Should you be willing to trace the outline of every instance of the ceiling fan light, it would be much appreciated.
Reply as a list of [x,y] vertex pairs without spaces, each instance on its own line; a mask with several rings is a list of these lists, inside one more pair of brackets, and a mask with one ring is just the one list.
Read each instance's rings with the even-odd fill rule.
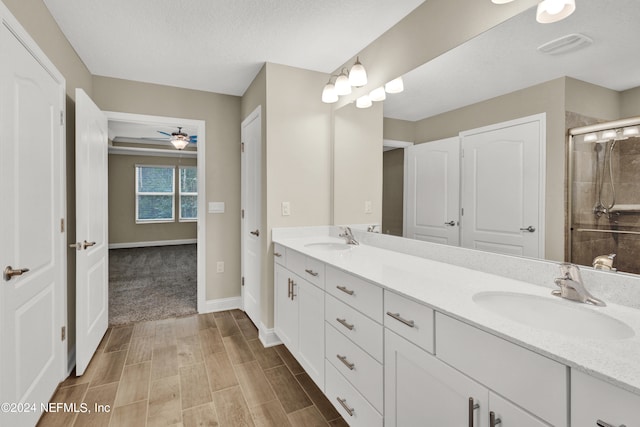
[[344,70],[338,77],[336,80],[335,85],[335,89],[337,94],[341,96],[343,95],[347,95],[351,93],[351,84],[349,83],[349,79]]
[[402,92],[404,89],[403,81],[402,77],[398,77],[385,84],[385,91],[388,93],[393,94]]
[[543,0],[538,4],[536,18],[537,22],[542,23],[554,23],[566,18],[576,10],[575,0]]
[[361,87],[367,84],[367,75],[364,66],[360,62],[358,57],[355,63],[351,68],[349,72],[349,82],[351,86],[356,87]]
[[189,142],[188,139],[182,138],[178,136],[173,136],[170,141],[174,146],[175,148],[179,150],[183,150],[187,146]]
[[386,99],[386,93],[384,87],[378,87],[369,93],[369,97],[371,100],[376,102],[383,101]]
[[333,103],[337,102],[339,97],[338,96],[335,85],[330,82],[325,85],[325,86],[322,93],[322,102],[327,103]]
[[372,106],[372,101],[368,95],[364,95],[356,99],[356,107],[359,108],[368,108]]

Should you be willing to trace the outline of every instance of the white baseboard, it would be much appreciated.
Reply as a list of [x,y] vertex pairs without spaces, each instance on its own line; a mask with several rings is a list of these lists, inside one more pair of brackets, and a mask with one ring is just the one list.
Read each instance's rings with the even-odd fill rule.
[[167,246],[175,245],[196,244],[198,240],[195,238],[193,239],[166,240],[160,241],[149,241],[137,242],[117,243],[109,244],[109,249],[135,248],[144,247]]
[[240,309],[242,305],[242,300],[240,296],[236,297],[226,298],[221,299],[209,300],[205,301],[204,306],[200,313],[205,313],[216,312],[235,309]]
[[274,328],[268,329],[261,321],[259,329],[259,338],[265,348],[275,346],[283,343],[282,342],[279,337],[275,334]]
[[76,363],[76,346],[74,345],[68,352],[67,373],[67,377],[70,375],[75,367]]

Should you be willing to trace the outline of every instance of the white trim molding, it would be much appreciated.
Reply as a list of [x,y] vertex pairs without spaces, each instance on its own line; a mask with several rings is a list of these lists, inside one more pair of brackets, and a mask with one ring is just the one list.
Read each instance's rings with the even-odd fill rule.
[[203,305],[203,310],[197,310],[201,314],[206,313],[217,312],[236,309],[241,309],[242,305],[242,298],[239,296],[235,297],[225,298],[220,299],[210,300],[206,300]]
[[267,328],[264,323],[260,322],[259,329],[259,338],[261,342],[265,348],[275,346],[283,343],[282,342],[275,332],[274,328]]
[[199,241],[195,238],[191,239],[184,239],[172,240],[154,241],[130,242],[109,244],[109,249],[135,248],[146,247],[166,246],[177,245],[195,244]]

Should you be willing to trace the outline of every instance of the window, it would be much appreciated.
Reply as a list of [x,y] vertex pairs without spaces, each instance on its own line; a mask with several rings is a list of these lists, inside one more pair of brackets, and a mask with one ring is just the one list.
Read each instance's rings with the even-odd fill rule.
[[144,166],[136,165],[136,222],[165,222],[174,221],[175,201],[175,167],[171,166]]
[[180,191],[179,196],[180,201],[179,202],[180,208],[179,217],[180,221],[197,221],[197,167],[179,167],[179,187]]

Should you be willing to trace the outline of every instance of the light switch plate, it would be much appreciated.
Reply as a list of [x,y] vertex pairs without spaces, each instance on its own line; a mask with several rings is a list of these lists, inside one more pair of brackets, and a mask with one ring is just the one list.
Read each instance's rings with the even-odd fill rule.
[[208,212],[211,213],[224,213],[225,211],[225,203],[223,202],[209,202],[208,205]]
[[281,206],[282,212],[282,216],[289,216],[290,214],[290,202],[282,202]]
[[224,271],[224,261],[218,261],[216,267],[217,267],[216,269],[217,273],[223,273]]
[[365,205],[364,210],[366,214],[371,214],[372,212],[372,202],[370,201],[365,201]]

